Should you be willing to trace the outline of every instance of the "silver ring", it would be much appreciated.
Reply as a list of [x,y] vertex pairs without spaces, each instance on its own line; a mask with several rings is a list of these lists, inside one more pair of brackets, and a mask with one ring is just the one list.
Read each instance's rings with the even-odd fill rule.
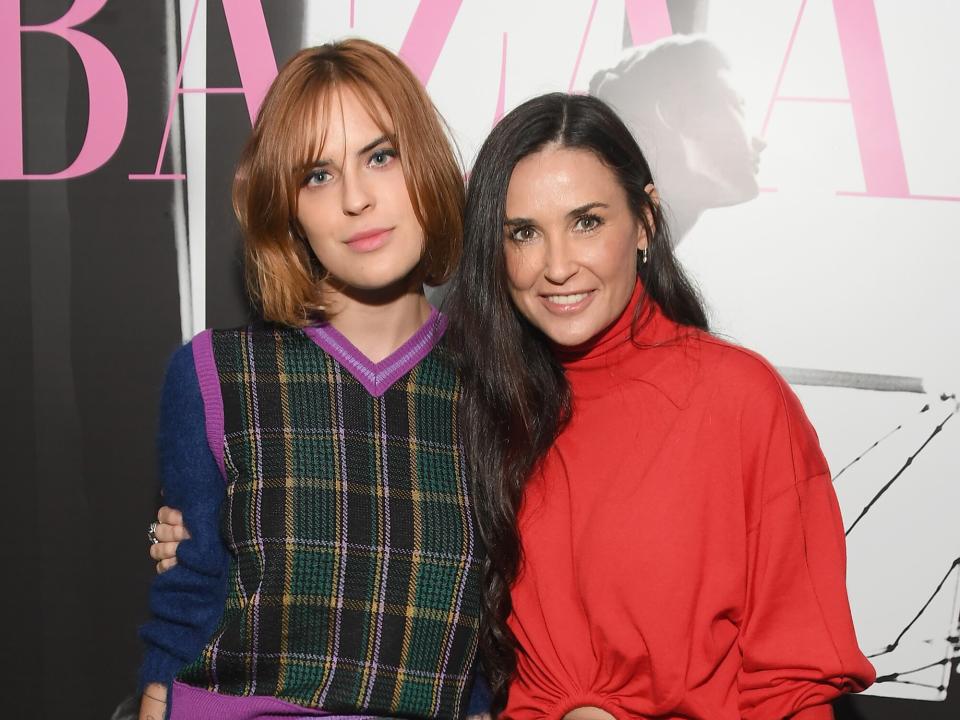
[[160,542],[159,538],[156,535],[156,531],[159,525],[159,521],[153,521],[149,526],[147,532],[147,536],[149,541],[151,545],[156,544]]

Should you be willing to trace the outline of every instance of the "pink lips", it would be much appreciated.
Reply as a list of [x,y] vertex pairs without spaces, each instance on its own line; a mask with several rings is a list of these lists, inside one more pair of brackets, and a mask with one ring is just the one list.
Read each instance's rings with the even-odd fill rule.
[[[550,300],[550,296],[541,295],[541,301],[547,310],[552,314],[562,316],[577,313],[587,307],[591,302],[595,293],[594,291],[586,291],[586,297],[576,303],[568,304],[559,304]],[[572,295],[583,293],[568,293]]]
[[347,240],[346,243],[350,249],[359,252],[369,252],[377,249],[385,244],[393,228],[377,228],[356,233]]

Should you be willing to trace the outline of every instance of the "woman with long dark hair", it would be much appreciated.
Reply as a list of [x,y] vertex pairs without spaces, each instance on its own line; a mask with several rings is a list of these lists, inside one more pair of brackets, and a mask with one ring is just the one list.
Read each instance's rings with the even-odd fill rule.
[[831,698],[869,686],[875,673],[858,648],[845,592],[843,532],[829,474],[814,431],[790,388],[763,358],[711,336],[703,306],[673,254],[648,165],[630,132],[611,109],[595,98],[556,93],[529,100],[503,118],[478,153],[467,192],[464,257],[449,296],[450,343],[460,362],[464,388],[461,411],[481,532],[487,548],[485,598],[488,626],[480,641],[500,717],[519,718],[829,718]]

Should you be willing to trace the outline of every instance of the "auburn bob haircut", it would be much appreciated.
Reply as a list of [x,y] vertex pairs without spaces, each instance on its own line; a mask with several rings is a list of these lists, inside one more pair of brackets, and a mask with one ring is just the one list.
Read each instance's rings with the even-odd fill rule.
[[330,101],[343,87],[352,90],[399,153],[412,207],[425,235],[425,248],[415,279],[435,286],[447,280],[457,265],[462,247],[464,192],[463,175],[445,132],[445,125],[420,82],[395,54],[376,44],[360,39],[351,39],[302,50],[292,57],[275,78],[262,104],[249,139],[241,155],[233,186],[233,207],[245,237],[245,267],[248,292],[266,320],[292,326],[304,326],[325,319],[321,282],[326,274],[311,249],[297,220],[298,194],[305,177],[322,148]]

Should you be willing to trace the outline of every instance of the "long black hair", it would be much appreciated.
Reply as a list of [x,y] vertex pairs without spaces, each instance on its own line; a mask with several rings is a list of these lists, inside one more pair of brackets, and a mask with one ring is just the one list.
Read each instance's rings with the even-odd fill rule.
[[633,215],[644,227],[648,241],[648,262],[637,262],[645,293],[634,318],[634,333],[649,315],[651,298],[671,320],[706,330],[707,319],[697,294],[675,259],[659,205],[643,189],[653,181],[647,161],[627,127],[605,103],[591,96],[550,93],[525,102],[504,117],[481,147],[468,184],[465,215],[464,256],[445,303],[452,324],[447,338],[462,368],[461,422],[472,475],[479,527],[487,550],[484,594],[485,620],[480,642],[481,657],[494,695],[494,712],[504,707],[508,684],[516,669],[516,642],[506,623],[511,611],[510,588],[520,570],[521,548],[516,520],[525,484],[554,441],[571,413],[570,391],[564,373],[545,336],[520,315],[509,298],[504,252],[505,197],[514,166],[522,159],[551,145],[590,151],[611,170],[626,193]]

